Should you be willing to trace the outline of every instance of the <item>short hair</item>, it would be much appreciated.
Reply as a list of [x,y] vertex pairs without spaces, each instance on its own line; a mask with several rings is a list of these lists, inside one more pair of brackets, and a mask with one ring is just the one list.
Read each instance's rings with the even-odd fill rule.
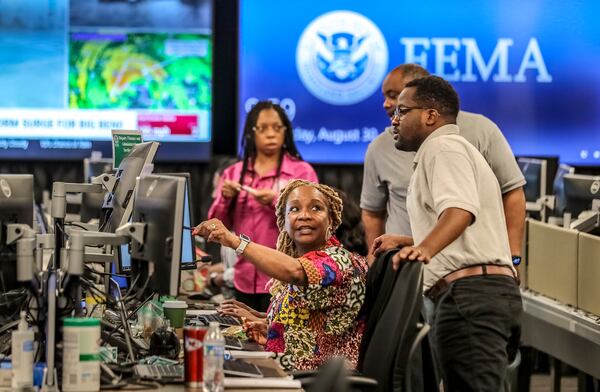
[[402,64],[394,68],[391,72],[398,72],[404,77],[410,78],[411,80],[428,76],[431,74],[425,68],[418,64],[412,64]]
[[427,76],[421,78],[415,79],[406,84],[405,88],[414,87],[415,89],[414,100],[419,106],[436,109],[441,115],[451,117],[455,119],[459,111],[459,99],[458,95],[450,83],[438,76]]

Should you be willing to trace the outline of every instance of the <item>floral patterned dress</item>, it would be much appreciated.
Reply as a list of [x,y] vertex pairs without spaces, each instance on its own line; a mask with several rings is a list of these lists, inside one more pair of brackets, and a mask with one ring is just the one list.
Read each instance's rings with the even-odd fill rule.
[[308,278],[308,287],[301,287],[290,284],[273,285],[272,298],[268,313],[269,327],[266,350],[281,353],[280,361],[285,370],[300,370],[316,368],[333,356],[344,356],[356,367],[360,343],[364,329],[364,321],[357,318],[365,297],[365,288],[366,274],[368,266],[364,257],[344,249],[336,238],[332,237],[324,249],[308,252],[299,258],[301,264]]

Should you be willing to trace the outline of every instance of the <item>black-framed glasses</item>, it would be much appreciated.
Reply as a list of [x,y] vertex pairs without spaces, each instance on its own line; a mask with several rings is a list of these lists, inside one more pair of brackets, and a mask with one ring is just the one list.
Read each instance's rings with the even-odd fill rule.
[[266,132],[269,128],[273,130],[277,134],[281,133],[286,130],[286,126],[282,124],[272,124],[268,125],[263,125],[259,126],[259,125],[252,127],[253,131],[259,134],[262,134]]
[[412,110],[419,109],[430,109],[426,107],[421,107],[417,106],[413,107],[405,107],[407,106],[401,107],[397,106],[394,112],[394,116],[399,118],[403,117],[407,114]]

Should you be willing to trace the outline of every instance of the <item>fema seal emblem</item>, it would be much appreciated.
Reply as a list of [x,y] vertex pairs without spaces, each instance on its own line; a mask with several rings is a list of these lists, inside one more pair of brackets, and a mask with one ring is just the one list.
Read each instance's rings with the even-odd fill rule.
[[595,180],[597,181],[593,181],[590,187],[590,192],[593,194],[597,194],[600,189],[600,180]]
[[388,51],[386,42],[381,32],[374,23],[362,15],[349,11],[334,11],[319,16],[306,27],[299,40],[296,52],[296,64],[298,73],[304,85],[312,95],[327,103],[335,105],[349,105],[357,103],[371,96],[379,87],[387,70],[388,62]]

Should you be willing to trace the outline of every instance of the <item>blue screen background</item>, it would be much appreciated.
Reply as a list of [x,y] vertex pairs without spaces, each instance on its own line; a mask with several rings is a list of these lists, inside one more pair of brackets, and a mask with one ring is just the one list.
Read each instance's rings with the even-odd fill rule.
[[[375,24],[383,34],[388,48],[388,70],[406,61],[405,45],[401,43],[401,38],[474,38],[484,61],[488,62],[500,38],[509,38],[514,41],[508,52],[508,74],[515,77],[531,38],[536,38],[545,65],[553,80],[548,83],[536,82],[537,70],[531,69],[525,72],[525,83],[484,81],[476,68],[477,82],[452,81],[461,99],[461,109],[484,114],[498,124],[517,155],[559,155],[562,162],[574,164],[600,165],[600,44],[600,28],[592,16],[600,14],[600,3],[593,1],[550,2],[536,1],[446,2],[442,1],[406,2],[325,1],[285,2],[270,0],[240,0],[239,114],[241,131],[248,105],[254,99],[271,99],[294,103],[291,112],[295,129],[360,129],[362,134],[359,141],[336,144],[324,141],[309,143],[296,141],[305,160],[317,163],[362,163],[366,149],[375,128],[379,133],[390,123],[382,107],[383,100],[380,87],[370,96],[355,104],[343,106],[329,104],[313,96],[303,84],[296,67],[296,48],[304,29],[316,18],[325,13],[336,10],[349,10],[359,13]],[[462,45],[457,52],[457,68],[463,75],[465,71],[465,49]],[[435,74],[435,49],[432,45],[428,51],[427,69]],[[447,65],[444,71],[447,76],[453,69]],[[497,73],[497,63],[491,75]]]

